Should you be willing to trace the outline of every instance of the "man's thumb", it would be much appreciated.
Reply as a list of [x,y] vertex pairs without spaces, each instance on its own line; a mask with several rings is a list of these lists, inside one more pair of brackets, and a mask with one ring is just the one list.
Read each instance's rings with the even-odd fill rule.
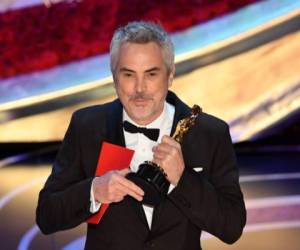
[[128,168],[124,169],[123,169],[119,171],[119,175],[120,173],[123,177],[124,176],[126,175],[130,172],[132,171]]

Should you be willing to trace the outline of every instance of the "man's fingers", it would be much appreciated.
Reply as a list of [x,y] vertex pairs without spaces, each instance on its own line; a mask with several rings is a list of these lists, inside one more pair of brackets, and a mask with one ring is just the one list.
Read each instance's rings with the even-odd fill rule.
[[166,136],[163,136],[161,143],[156,146],[153,147],[152,150],[155,153],[159,152],[169,154],[174,154],[181,151],[181,147],[179,143],[174,140],[174,139],[170,137],[165,135]]
[[126,186],[124,186],[119,182],[114,182],[114,184],[110,189],[109,193],[108,198],[110,202],[118,202],[122,200],[123,200],[126,195],[129,195],[136,199],[140,201],[143,199],[143,196],[138,194],[131,189]]
[[116,183],[115,185],[113,194],[111,198],[114,199],[111,201],[116,202],[118,202],[124,199],[124,198],[128,193],[126,189],[126,188],[123,187],[120,183]]
[[124,168],[126,169],[120,170],[119,169],[118,173],[123,176],[126,176],[130,171],[130,169],[128,168]]
[[162,137],[161,144],[167,144],[174,147],[179,148],[181,147],[180,144],[171,137],[166,135],[165,135]]
[[152,161],[159,166],[162,167],[161,164],[161,159],[160,159],[156,157],[154,157]]
[[131,181],[122,176],[120,176],[119,175],[118,182],[129,190],[130,190],[135,193],[139,195],[139,196],[143,196],[144,194],[144,192],[141,188]]
[[154,152],[160,152],[169,153],[171,149],[172,151],[173,147],[167,144],[160,144],[158,145],[153,147],[152,150]]
[[121,171],[118,171],[118,174],[114,175],[114,181],[113,181],[114,185],[116,185],[115,188],[116,188],[123,191],[122,192],[124,192],[124,197],[125,195],[129,195],[138,200],[138,201],[141,201],[143,199],[144,191],[134,183],[127,179],[122,174],[128,173],[129,171],[128,170],[127,171],[122,170],[122,174],[120,173]]
[[100,177],[96,177],[93,186],[95,196],[97,200],[103,203],[119,202],[119,201],[123,200],[124,196],[129,195],[136,199],[140,201],[143,199],[144,191],[139,187],[129,180],[125,178],[125,175],[131,171],[129,169],[125,169],[120,171],[112,171]]
[[129,195],[136,199],[140,201],[143,199],[143,195],[141,195],[137,193],[131,189],[126,186],[122,185],[122,183],[117,183],[115,186],[116,190],[117,193],[118,191],[118,193],[123,195],[123,197],[127,195]]
[[177,148],[164,143],[165,144],[160,144],[157,146],[153,147],[152,152],[153,150],[154,156],[153,154],[154,158],[158,158],[162,160],[166,158],[167,157],[176,157],[179,153],[180,155],[180,147],[179,149]]
[[142,201],[143,197],[144,196],[137,193],[131,189],[124,186],[123,185],[124,191],[126,191],[127,195],[129,195],[139,201]]
[[113,191],[111,191],[108,197],[108,198],[110,201],[111,202],[117,202],[124,198],[125,195],[122,189],[121,191],[119,190],[115,187]]

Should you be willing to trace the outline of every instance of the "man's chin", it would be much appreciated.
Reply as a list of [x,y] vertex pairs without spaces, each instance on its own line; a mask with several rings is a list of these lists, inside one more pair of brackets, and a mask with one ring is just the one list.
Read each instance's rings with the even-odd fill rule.
[[[150,123],[151,121],[151,114],[148,113],[150,112],[141,112],[140,110],[138,111],[131,112],[131,114],[128,114],[133,121],[141,125],[144,125]],[[148,122],[149,120],[150,122]]]
[[151,112],[149,110],[149,106],[147,105],[134,105],[132,108],[132,114],[136,117],[145,117],[149,116]]
[[135,122],[141,125],[144,125],[149,123],[148,120],[149,122],[150,118],[149,116],[140,114],[141,115],[135,114],[134,117],[132,117]]

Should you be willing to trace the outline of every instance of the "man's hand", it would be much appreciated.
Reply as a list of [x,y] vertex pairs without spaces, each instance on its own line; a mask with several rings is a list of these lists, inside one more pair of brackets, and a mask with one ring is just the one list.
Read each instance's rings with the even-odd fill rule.
[[96,177],[93,181],[93,188],[95,200],[99,202],[108,204],[114,202],[119,202],[123,200],[126,195],[129,195],[139,201],[143,200],[144,191],[139,187],[135,184],[129,180],[125,178],[125,175],[131,171],[129,169],[125,169],[120,171],[110,171],[102,176]]
[[169,136],[164,135],[162,139],[161,143],[153,148],[152,151],[154,152],[153,159],[154,162],[164,169],[164,170],[167,175],[167,177],[171,184],[176,185],[177,185],[178,182],[183,172],[184,168],[184,163],[180,144],[172,138]]

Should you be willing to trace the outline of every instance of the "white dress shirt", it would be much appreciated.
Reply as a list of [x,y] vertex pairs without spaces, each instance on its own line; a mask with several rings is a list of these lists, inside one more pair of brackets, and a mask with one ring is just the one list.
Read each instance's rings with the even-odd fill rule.
[[[175,109],[171,104],[165,102],[163,111],[159,117],[151,123],[145,126],[147,128],[159,128],[160,132],[158,140],[154,141],[150,139],[143,134],[139,133],[129,133],[124,130],[124,134],[126,147],[135,151],[132,159],[130,164],[130,168],[132,172],[137,172],[139,165],[145,161],[150,161],[153,159],[153,155],[152,148],[161,142],[163,135],[170,135],[174,117]],[[153,211],[153,207],[145,205],[143,206],[149,227],[150,229],[151,227]],[[93,214],[99,210],[101,204],[94,200],[93,188],[91,188],[91,205],[90,210]],[[127,121],[139,127],[128,115],[123,108],[123,121]],[[174,185],[171,184],[169,188],[169,192],[173,191]]]

